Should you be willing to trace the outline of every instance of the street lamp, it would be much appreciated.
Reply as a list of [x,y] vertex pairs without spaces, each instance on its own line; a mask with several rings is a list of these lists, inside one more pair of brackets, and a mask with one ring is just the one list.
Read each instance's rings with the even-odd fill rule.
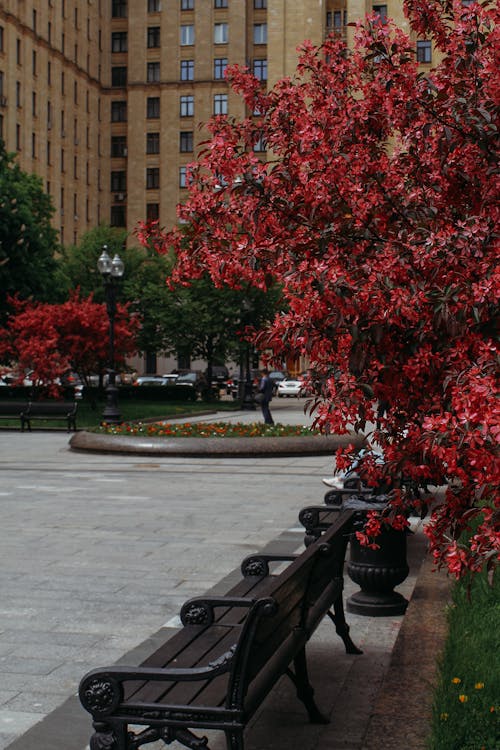
[[116,297],[117,288],[124,271],[124,264],[117,253],[111,260],[107,245],[104,245],[100,256],[97,262],[97,267],[103,278],[105,292],[107,313],[109,321],[109,361],[108,380],[106,390],[106,402],[102,417],[104,422],[117,424],[121,422],[121,415],[118,408],[115,365],[114,336],[115,331]]

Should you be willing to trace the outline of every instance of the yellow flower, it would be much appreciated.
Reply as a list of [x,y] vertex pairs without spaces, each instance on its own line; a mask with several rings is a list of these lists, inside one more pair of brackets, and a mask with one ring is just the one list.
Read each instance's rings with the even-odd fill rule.
[[475,689],[480,690],[484,688],[484,683],[482,682],[478,682],[476,683],[475,684]]
[[457,677],[455,677],[450,681],[454,684],[459,684],[461,683],[461,679]]
[[440,714],[440,718],[442,721],[446,721],[449,717],[449,714],[444,712]]
[[459,701],[462,703],[464,703],[468,701],[468,696],[464,694],[460,694],[462,695],[459,695]]

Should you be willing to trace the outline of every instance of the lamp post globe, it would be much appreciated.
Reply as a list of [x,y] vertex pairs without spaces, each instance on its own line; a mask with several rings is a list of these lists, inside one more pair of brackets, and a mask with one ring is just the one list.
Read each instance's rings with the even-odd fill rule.
[[106,402],[102,416],[103,422],[117,424],[121,422],[121,416],[118,406],[118,389],[116,385],[115,356],[115,322],[117,289],[124,272],[124,264],[119,255],[115,254],[113,258],[108,254],[108,246],[104,245],[100,256],[97,262],[98,269],[103,279],[105,293],[106,307],[109,323],[109,356],[108,379],[106,389]]

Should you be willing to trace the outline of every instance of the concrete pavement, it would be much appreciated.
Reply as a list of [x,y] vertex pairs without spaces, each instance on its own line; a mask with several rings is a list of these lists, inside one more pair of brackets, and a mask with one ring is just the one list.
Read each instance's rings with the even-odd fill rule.
[[[203,458],[121,456],[69,452],[67,433],[0,431],[0,750],[84,750],[91,731],[90,717],[81,709],[75,695],[80,677],[89,669],[116,661],[137,663],[167,627],[175,626],[180,605],[189,597],[203,593],[238,566],[243,557],[268,545],[297,550],[302,546],[302,531],[297,524],[297,514],[304,505],[321,503],[324,492],[320,477],[333,471],[331,457]],[[372,619],[349,615],[352,637],[365,652],[361,657],[346,656],[330,625],[324,622],[310,649],[313,681],[317,684],[318,703],[331,711],[334,730],[308,726],[286,683],[279,686],[247,740],[249,750],[296,748],[364,749],[363,738],[403,617]],[[308,423],[295,402],[276,403],[275,420],[292,423]],[[425,547],[419,532],[413,545],[413,571],[399,591],[410,597]],[[260,420],[259,412],[232,415],[231,419]],[[225,746],[216,739],[212,750]]]

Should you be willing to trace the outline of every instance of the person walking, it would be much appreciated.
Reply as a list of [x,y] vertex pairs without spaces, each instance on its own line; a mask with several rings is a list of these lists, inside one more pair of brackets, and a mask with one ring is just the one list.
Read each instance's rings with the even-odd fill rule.
[[269,371],[265,367],[262,371],[262,377],[259,384],[259,393],[261,396],[259,400],[265,424],[273,425],[274,423],[270,410],[269,405],[273,395],[273,382],[269,376]]

